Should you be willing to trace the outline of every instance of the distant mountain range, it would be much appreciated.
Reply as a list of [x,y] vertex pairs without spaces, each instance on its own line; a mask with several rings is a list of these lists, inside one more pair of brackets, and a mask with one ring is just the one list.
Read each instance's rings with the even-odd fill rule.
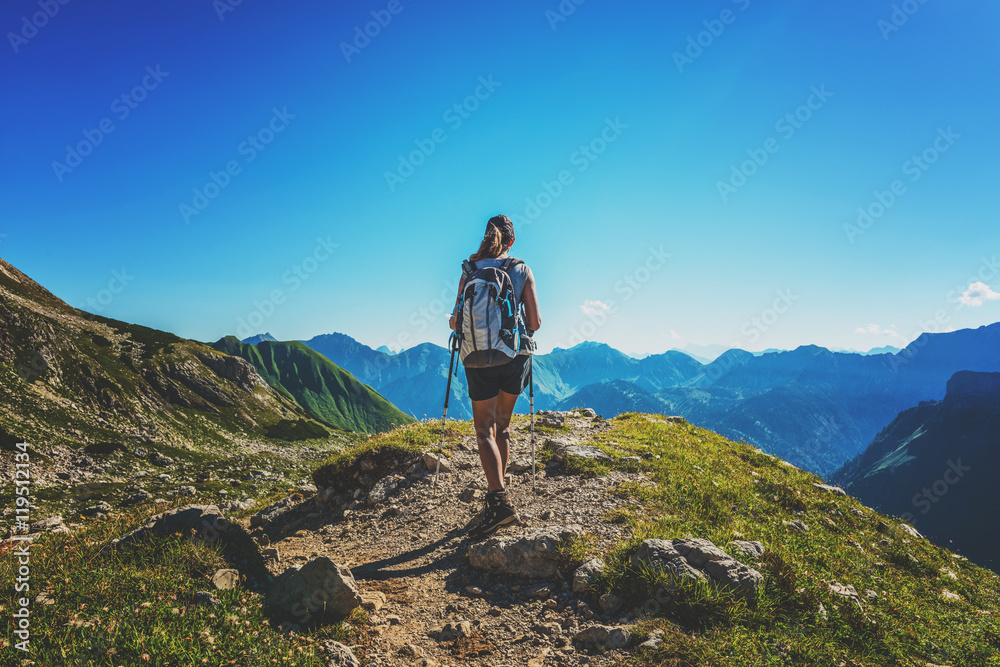
[[943,401],[926,401],[902,412],[879,434],[865,451],[835,474],[834,478],[862,502],[885,513],[904,517],[930,539],[941,546],[958,551],[983,566],[1000,572],[1000,536],[995,529],[1000,505],[996,493],[996,476],[1000,466],[1000,373],[958,372],[949,380]]
[[273,335],[268,332],[259,334],[243,340],[242,343],[251,345],[255,345],[264,342],[277,342],[277,339]]
[[[729,350],[707,365],[678,350],[636,359],[603,344],[590,342],[534,357],[536,409],[564,409],[587,405],[608,418],[627,410],[683,415],[694,423],[735,439],[745,440],[800,467],[828,476],[861,452],[874,436],[902,410],[923,400],[941,400],[947,379],[960,370],[1000,372],[1000,323],[976,329],[940,334],[924,334],[898,354],[835,353],[815,345],[757,355],[739,350]],[[343,334],[330,334],[302,341],[374,388],[403,411],[419,417],[441,415],[449,356],[446,348],[426,343],[394,355],[376,351]],[[465,419],[472,417],[463,370],[452,384],[451,416]],[[516,410],[527,413],[527,395],[522,395]]]

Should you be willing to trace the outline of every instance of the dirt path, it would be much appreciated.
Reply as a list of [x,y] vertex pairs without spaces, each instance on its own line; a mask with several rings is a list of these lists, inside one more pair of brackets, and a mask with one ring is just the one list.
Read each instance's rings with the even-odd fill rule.
[[[617,617],[603,615],[595,601],[572,593],[572,572],[564,573],[564,580],[542,581],[492,575],[468,566],[465,556],[470,543],[465,537],[466,527],[482,509],[485,481],[472,436],[466,436],[449,462],[453,471],[440,474],[437,496],[433,492],[433,475],[420,465],[418,470],[397,472],[403,477],[398,488],[378,505],[363,497],[341,517],[314,517],[295,532],[272,544],[280,557],[268,564],[274,575],[322,554],[350,568],[363,594],[381,592],[385,597],[384,607],[370,613],[370,642],[355,651],[369,665],[620,665],[624,656],[616,651],[593,656],[573,647],[572,635],[593,622],[616,623]],[[640,479],[639,475],[615,471],[604,477],[589,477],[563,472],[537,473],[537,494],[533,496],[529,439],[525,427],[514,429],[508,491],[526,526],[505,529],[504,535],[555,525],[579,524],[593,539],[598,552],[624,536],[625,527],[606,520],[608,513],[629,501],[613,492],[622,481]],[[559,436],[583,440],[603,423],[581,418],[569,418],[572,434]],[[446,624],[453,624],[457,633],[439,633]]]

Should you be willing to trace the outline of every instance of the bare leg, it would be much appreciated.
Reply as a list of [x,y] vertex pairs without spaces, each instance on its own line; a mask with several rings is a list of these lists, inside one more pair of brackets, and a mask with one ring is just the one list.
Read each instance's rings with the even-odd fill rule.
[[479,453],[490,491],[496,491],[504,488],[503,476],[504,472],[504,465],[497,441],[495,416],[497,397],[481,401],[472,401],[473,417]]
[[501,390],[496,400],[495,425],[495,438],[501,461],[502,476],[506,475],[509,460],[510,440],[509,427],[513,410],[519,395],[509,394]]

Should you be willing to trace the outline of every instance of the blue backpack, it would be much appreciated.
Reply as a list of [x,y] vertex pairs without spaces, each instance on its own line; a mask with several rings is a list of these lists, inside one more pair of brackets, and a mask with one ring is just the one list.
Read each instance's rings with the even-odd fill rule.
[[511,361],[517,356],[522,344],[520,333],[520,313],[515,297],[509,271],[523,262],[515,258],[506,258],[500,267],[478,267],[474,261],[468,260],[463,261],[463,273],[466,281],[456,314],[456,323],[460,345],[459,350],[463,365],[469,368],[482,368],[502,365]]

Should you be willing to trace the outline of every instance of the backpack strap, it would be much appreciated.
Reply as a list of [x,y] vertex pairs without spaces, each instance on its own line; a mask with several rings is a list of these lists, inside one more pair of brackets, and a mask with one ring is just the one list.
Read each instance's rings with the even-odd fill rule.
[[476,270],[475,263],[471,260],[467,259],[462,262],[463,277],[467,277],[470,273]]
[[500,268],[505,272],[509,273],[511,269],[523,263],[523,261],[519,259],[513,257],[509,257],[503,261]]

